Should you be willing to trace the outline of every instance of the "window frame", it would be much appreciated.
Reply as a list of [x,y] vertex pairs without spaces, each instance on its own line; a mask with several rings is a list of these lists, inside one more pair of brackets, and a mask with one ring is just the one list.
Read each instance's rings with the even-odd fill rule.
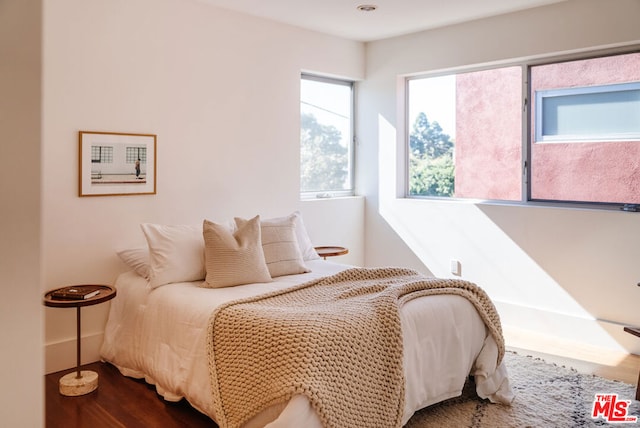
[[535,94],[535,133],[536,141],[541,143],[558,141],[569,142],[603,142],[624,140],[625,141],[640,140],[640,127],[636,132],[622,133],[608,133],[587,135],[565,134],[555,136],[543,134],[544,120],[544,109],[543,101],[548,98],[553,98],[566,96],[596,94],[628,92],[632,91],[636,92],[640,92],[640,81],[636,82],[630,82],[568,88],[553,89],[538,91]]
[[[477,64],[408,75],[404,76],[403,94],[404,104],[403,124],[404,128],[403,142],[404,146],[402,151],[404,159],[403,188],[402,194],[404,198],[438,201],[444,201],[522,206],[544,206],[585,209],[612,210],[628,210],[628,203],[533,199],[531,188],[531,165],[532,147],[538,128],[532,121],[532,117],[538,118],[531,110],[531,100],[535,99],[531,86],[531,68],[535,66],[608,57],[629,54],[640,53],[640,43],[632,44],[606,48],[599,48],[562,54],[554,53],[527,58],[512,59],[485,64]],[[522,172],[522,201],[509,201],[505,200],[413,195],[409,194],[409,140],[412,126],[409,122],[409,80],[459,74],[506,67],[517,66],[522,68],[523,103],[522,108],[522,160],[521,164]],[[640,138],[631,138],[626,136],[621,139],[628,141],[640,140]],[[598,142],[603,139],[580,141]],[[637,82],[629,82],[620,85],[633,84]],[[600,85],[601,86],[610,86],[618,84]],[[637,83],[640,90],[640,82]],[[536,103],[537,109],[540,103]]]
[[[350,89],[349,105],[350,121],[350,134],[347,136],[349,145],[348,149],[349,153],[348,158],[348,162],[349,188],[342,190],[328,190],[304,191],[300,190],[300,199],[306,199],[327,198],[353,196],[355,195],[355,175],[356,165],[355,160],[356,156],[355,151],[356,147],[355,126],[355,112],[356,82],[352,80],[331,77],[305,72],[300,73],[300,84],[303,80],[307,80],[349,87]],[[301,96],[299,96],[300,104],[302,101]],[[297,179],[301,180],[301,174]],[[299,113],[301,116],[301,109]]]

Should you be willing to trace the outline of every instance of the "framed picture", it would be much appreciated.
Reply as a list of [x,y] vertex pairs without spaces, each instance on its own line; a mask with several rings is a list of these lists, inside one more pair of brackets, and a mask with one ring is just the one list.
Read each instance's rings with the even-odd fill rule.
[[143,195],[156,194],[156,134],[132,134],[108,132],[101,132],[79,131],[79,196]]

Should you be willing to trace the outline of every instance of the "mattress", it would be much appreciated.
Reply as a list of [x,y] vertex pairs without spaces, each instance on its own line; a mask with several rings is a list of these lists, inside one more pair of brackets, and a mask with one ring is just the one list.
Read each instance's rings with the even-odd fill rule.
[[[349,266],[322,260],[312,260],[305,263],[313,272],[279,277],[271,282],[217,289],[201,288],[202,281],[176,283],[150,289],[146,279],[133,272],[120,274],[115,285],[119,294],[112,300],[100,357],[117,367],[123,375],[143,379],[156,387],[158,394],[171,402],[186,398],[193,407],[216,420],[212,402],[207,350],[207,325],[214,308],[227,302],[289,287],[344,270]],[[404,348],[405,404],[402,421],[406,423],[416,410],[459,395],[469,374],[475,375],[477,395],[498,403],[511,403],[513,396],[504,364],[497,365],[498,347],[472,304],[462,297],[453,295],[438,295],[414,299],[402,306],[400,313]],[[289,402],[270,407],[247,423],[245,427],[320,427],[320,421],[304,396],[295,396]]]

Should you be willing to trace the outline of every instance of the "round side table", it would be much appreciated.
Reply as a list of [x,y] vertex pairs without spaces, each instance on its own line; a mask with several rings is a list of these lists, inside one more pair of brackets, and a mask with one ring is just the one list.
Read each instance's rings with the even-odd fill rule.
[[[84,285],[68,286],[48,291],[44,296],[43,302],[45,306],[59,308],[76,308],[77,341],[76,352],[77,362],[75,372],[69,373],[61,377],[59,381],[59,390],[62,395],[69,396],[78,396],[90,393],[98,387],[98,375],[95,371],[81,370],[81,307],[86,306],[90,306],[102,303],[112,299],[116,296],[116,290],[113,286],[88,284]],[[54,296],[54,293],[69,289],[70,287],[82,293],[83,290],[94,290],[99,292],[89,298],[59,298]]]
[[332,257],[336,256],[345,255],[349,252],[347,248],[339,246],[319,246],[314,248],[319,256],[326,260],[327,257]]

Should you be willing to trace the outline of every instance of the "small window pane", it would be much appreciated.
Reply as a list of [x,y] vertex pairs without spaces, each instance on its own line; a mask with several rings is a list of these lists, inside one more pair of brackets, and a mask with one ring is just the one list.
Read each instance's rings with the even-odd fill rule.
[[538,129],[541,131],[536,140],[552,141],[561,139],[568,140],[594,140],[632,138],[640,138],[640,83],[631,84],[576,88],[564,90],[539,91],[536,95],[537,101],[540,105]]

